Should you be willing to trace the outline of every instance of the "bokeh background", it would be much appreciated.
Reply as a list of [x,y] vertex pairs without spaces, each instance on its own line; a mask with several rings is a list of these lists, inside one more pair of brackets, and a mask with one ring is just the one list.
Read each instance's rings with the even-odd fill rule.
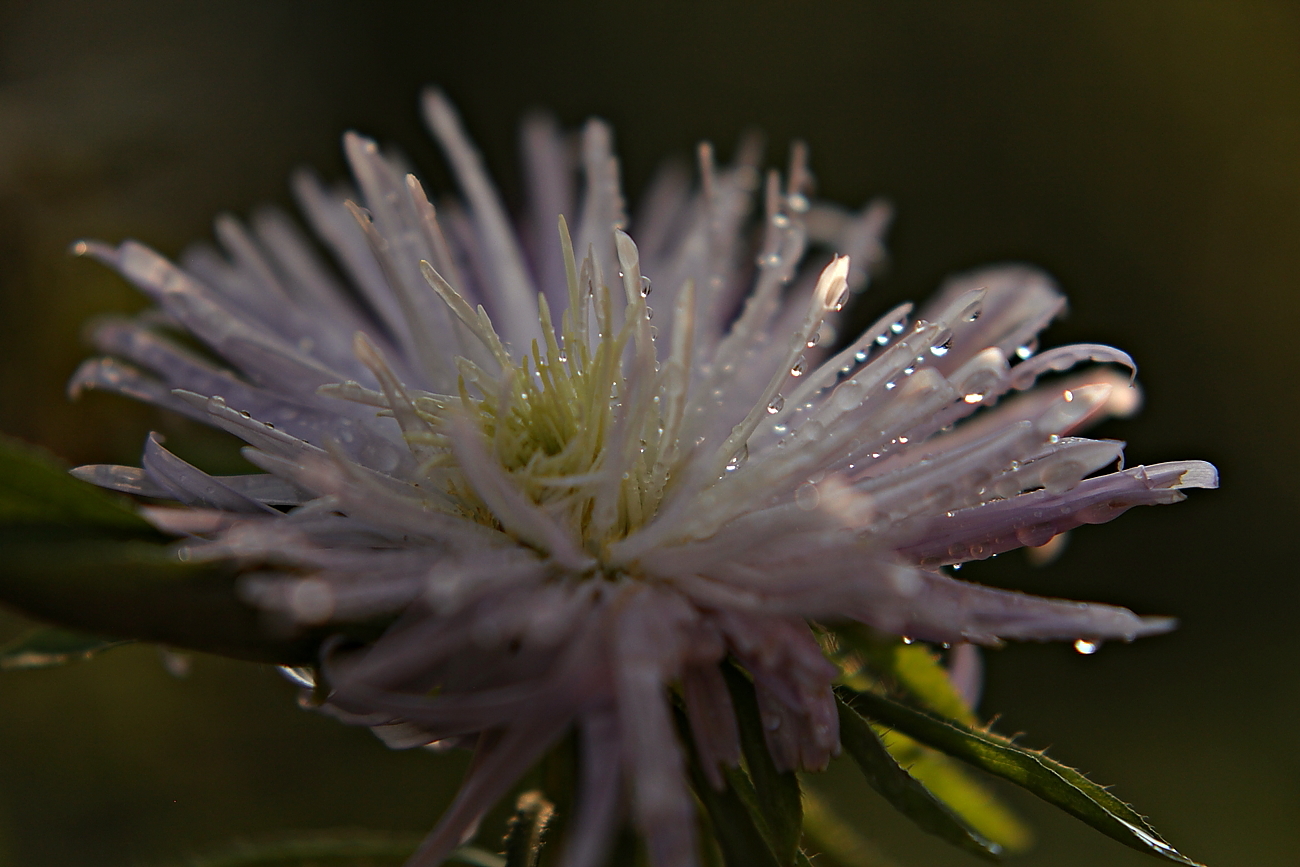
[[[853,205],[882,194],[898,205],[890,267],[866,297],[862,314],[929,293],[946,274],[990,261],[1025,260],[1047,267],[1070,294],[1073,309],[1046,341],[1110,341],[1135,355],[1148,400],[1139,417],[1110,424],[1100,433],[1130,440],[1129,463],[1204,457],[1220,465],[1225,487],[1171,508],[1135,510],[1113,525],[1076,531],[1062,560],[1040,569],[1011,554],[970,568],[962,577],[1179,616],[1178,633],[1084,658],[1061,646],[1017,646],[990,654],[984,714],[1091,774],[1142,809],[1176,846],[1216,867],[1294,865],[1300,848],[1300,644],[1293,638],[1300,602],[1295,573],[1300,247],[1300,6],[1278,2],[706,2],[513,4],[8,0],[0,4],[0,430],[43,444],[70,462],[134,462],[147,429],[163,430],[182,453],[218,453],[222,447],[192,428],[103,395],[68,404],[61,388],[84,353],[78,324],[92,314],[138,308],[142,301],[112,273],[64,253],[76,237],[141,238],[169,255],[209,233],[213,214],[288,200],[285,178],[299,164],[341,177],[340,132],[351,127],[403,147],[437,189],[448,177],[416,118],[419,87],[438,82],[454,98],[510,197],[518,198],[514,131],[523,111],[545,105],[570,125],[596,113],[614,123],[632,197],[665,154],[683,158],[705,137],[727,151],[744,128],[763,128],[777,163],[796,136],[809,142],[822,195]],[[173,865],[223,842],[282,831],[352,827],[415,833],[428,828],[459,774],[458,759],[389,752],[368,734],[296,709],[291,687],[269,670],[198,656],[184,679],[168,674],[155,650],[129,647],[67,670],[0,675],[0,865]],[[1038,847],[1013,863],[1029,867],[1155,863],[1026,798],[1012,798],[1038,829]],[[846,810],[903,864],[959,867],[977,862],[911,830],[847,773],[833,773]],[[0,638],[23,625],[3,614]]]

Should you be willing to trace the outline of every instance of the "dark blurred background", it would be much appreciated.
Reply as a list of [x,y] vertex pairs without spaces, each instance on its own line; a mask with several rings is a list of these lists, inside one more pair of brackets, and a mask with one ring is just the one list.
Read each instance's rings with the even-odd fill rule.
[[[821,195],[852,205],[883,194],[898,205],[890,267],[863,302],[872,311],[929,293],[946,274],[990,261],[1025,260],[1047,267],[1070,293],[1072,310],[1045,341],[1110,341],[1135,355],[1148,400],[1142,413],[1100,432],[1130,441],[1129,463],[1204,457],[1220,465],[1225,487],[1173,507],[1136,510],[1110,526],[1077,530],[1060,562],[1036,570],[1018,554],[970,567],[963,577],[1179,616],[1178,633],[1082,658],[1065,646],[1022,646],[991,653],[983,712],[1133,801],[1176,846],[1216,867],[1294,865],[1300,848],[1299,647],[1293,637],[1300,600],[1288,538],[1295,542],[1297,322],[1300,307],[1300,7],[1279,2],[1005,3],[760,2],[551,4],[219,2],[0,2],[0,430],[43,444],[70,462],[134,462],[149,428],[206,446],[194,429],[104,395],[66,403],[62,385],[85,353],[77,329],[88,315],[139,308],[142,300],[114,274],[64,253],[72,239],[138,237],[170,255],[209,233],[212,215],[287,200],[286,175],[301,164],[341,177],[340,132],[351,127],[403,147],[439,190],[448,177],[416,118],[419,87],[439,82],[457,103],[510,197],[518,199],[515,122],[528,108],[547,106],[569,125],[596,113],[613,122],[633,199],[658,161],[710,138],[726,153],[743,129],[763,128],[778,163],[796,136],[810,143]],[[156,651],[136,647],[61,671],[0,676],[0,864],[40,867],[176,864],[223,841],[285,830],[358,827],[413,833],[427,829],[457,778],[460,760],[389,752],[368,734],[296,709],[291,688],[271,671],[200,656],[185,679],[167,675]],[[1038,829],[1038,847],[1014,862],[1029,867],[1155,863],[1026,798],[1013,798]],[[958,867],[976,862],[911,830],[846,773],[835,773],[848,812],[905,864]],[[23,625],[4,614],[1,638]]]

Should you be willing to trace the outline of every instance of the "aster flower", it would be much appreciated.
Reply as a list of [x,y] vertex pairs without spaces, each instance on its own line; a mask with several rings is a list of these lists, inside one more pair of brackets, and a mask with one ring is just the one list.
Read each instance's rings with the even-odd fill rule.
[[[103,320],[92,331],[101,356],[76,372],[70,390],[105,389],[142,399],[236,434],[259,474],[213,477],[148,439],[141,467],[83,466],[76,475],[108,488],[183,504],[146,510],[157,527],[184,536],[184,556],[241,563],[240,594],[280,633],[366,622],[385,625],[373,642],[327,641],[317,671],[300,671],[324,712],[371,728],[391,746],[473,746],[476,760],[457,797],[411,863],[439,864],[499,798],[569,731],[579,743],[579,782],[562,864],[601,865],[619,825],[630,818],[656,867],[696,863],[696,824],[686,754],[708,785],[721,789],[743,750],[728,678],[734,661],[751,685],[775,768],[819,770],[841,749],[840,722],[821,624],[862,623],[881,633],[959,646],[1018,640],[1124,641],[1170,629],[1172,622],[1104,605],[1040,598],[955,580],[943,568],[1048,540],[1079,525],[1107,521],[1134,505],[1178,502],[1186,488],[1216,486],[1214,467],[1192,460],[1097,473],[1122,460],[1122,443],[1076,436],[1086,425],[1137,406],[1131,358],[1114,348],[1084,343],[1035,352],[1036,336],[1065,306],[1048,277],[1019,265],[955,277],[918,313],[903,304],[858,336],[842,334],[843,312],[880,258],[889,208],[876,203],[855,214],[813,199],[805,152],[795,147],[787,175],[762,174],[752,142],[725,168],[702,146],[696,187],[678,170],[663,172],[629,221],[607,126],[593,120],[575,142],[543,118],[525,126],[528,211],[513,223],[450,105],[434,91],[423,107],[464,194],[433,203],[401,160],[354,133],[344,139],[356,189],[333,189],[304,173],[294,188],[318,246],[275,210],[216,223],[220,249],[193,248],[176,265],[138,243],[77,245],[139,286],[158,306],[141,317]],[[211,356],[168,336],[179,329],[199,339]]]

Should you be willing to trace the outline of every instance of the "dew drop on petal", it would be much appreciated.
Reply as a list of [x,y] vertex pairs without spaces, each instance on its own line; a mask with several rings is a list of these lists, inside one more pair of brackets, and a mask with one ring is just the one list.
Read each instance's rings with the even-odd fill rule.
[[640,295],[644,298],[650,296],[652,289],[652,283],[650,278],[643,275],[640,279]]
[[1073,646],[1076,652],[1082,655],[1093,655],[1099,648],[1099,643],[1083,639],[1080,639],[1075,641]]
[[867,349],[857,350],[854,356],[854,361],[860,364],[865,362],[869,356],[869,352]]
[[832,309],[837,312],[841,311],[848,302],[850,297],[850,291],[846,286],[840,294],[832,306]]
[[777,228],[786,228],[790,225],[790,221],[789,217],[782,213],[777,212],[771,218],[772,225]]
[[800,377],[806,372],[807,366],[806,359],[801,355],[790,368],[790,375],[794,377]]
[[796,489],[795,496],[795,502],[798,507],[805,511],[810,511],[816,509],[820,501],[820,493],[816,485],[810,482],[805,482]]
[[787,196],[787,203],[791,211],[798,213],[803,213],[809,210],[810,203],[807,197],[800,193],[795,193]]
[[767,405],[766,409],[769,414],[775,414],[781,411],[784,407],[785,402],[784,397],[778,394]]
[[745,444],[731,457],[725,467],[725,472],[730,473],[734,472],[742,466],[748,459],[748,445]]

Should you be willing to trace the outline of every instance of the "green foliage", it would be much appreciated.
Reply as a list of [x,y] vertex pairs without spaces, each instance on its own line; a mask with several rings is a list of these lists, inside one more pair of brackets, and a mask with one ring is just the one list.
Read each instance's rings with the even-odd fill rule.
[[[322,634],[278,635],[269,632],[258,613],[240,601],[235,594],[236,571],[230,564],[188,562],[173,546],[170,539],[141,518],[128,501],[73,478],[47,454],[12,439],[0,438],[0,593],[0,602],[36,619],[53,623],[64,629],[108,638],[141,640],[248,660],[284,664],[314,663]],[[358,638],[377,633],[379,627],[356,627]]]
[[53,667],[88,659],[103,651],[129,642],[118,639],[109,639],[54,627],[46,627],[33,630],[0,647],[0,670],[15,670]]
[[865,720],[841,700],[838,704],[841,741],[845,750],[856,762],[870,785],[896,808],[922,828],[969,852],[994,859],[1001,854],[1002,847],[982,836],[963,821],[960,816],[900,766]]
[[778,862],[784,864],[790,863],[797,851],[803,823],[801,793],[798,779],[794,772],[778,770],[767,747],[761,718],[753,685],[735,665],[728,663],[722,666],[737,719],[747,778],[737,770],[728,773],[729,783],[746,793],[745,783],[752,781],[753,800],[751,807]]
[[727,786],[720,791],[714,788],[704,775],[690,735],[689,723],[680,708],[675,709],[678,732],[688,751],[688,767],[691,783],[712,827],[714,837],[721,851],[726,867],[788,867],[789,862],[782,864],[776,857],[764,831],[756,807],[758,799],[748,775],[739,769],[727,775]]
[[1033,840],[1030,830],[983,782],[975,778],[955,759],[927,747],[895,731],[889,731],[883,741],[892,756],[911,775],[975,831],[1002,847],[1004,852],[1011,853],[1026,850]]
[[851,706],[869,718],[933,748],[1022,787],[1111,837],[1134,848],[1179,864],[1201,867],[1170,846],[1129,806],[1079,772],[1052,759],[1040,752],[1017,746],[1011,740],[986,730],[971,728],[955,721],[941,719],[876,693],[856,693],[841,686],[839,693],[843,709]]

